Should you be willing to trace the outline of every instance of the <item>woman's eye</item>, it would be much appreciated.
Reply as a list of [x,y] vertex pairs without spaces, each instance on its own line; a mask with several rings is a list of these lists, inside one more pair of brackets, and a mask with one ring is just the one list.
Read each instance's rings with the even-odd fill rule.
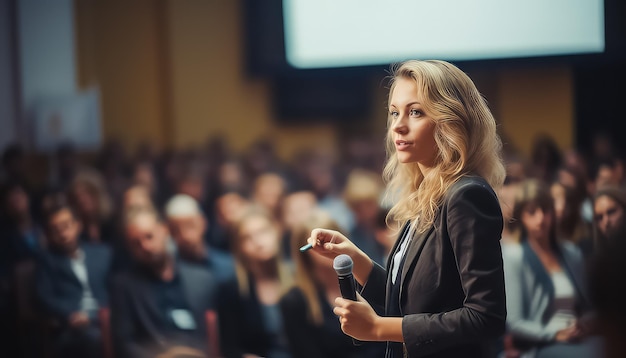
[[400,115],[399,114],[397,111],[391,111],[389,112],[391,117],[395,119],[396,118]]
[[422,112],[416,109],[411,109],[410,112],[410,116],[416,117],[417,116],[421,116],[422,114]]

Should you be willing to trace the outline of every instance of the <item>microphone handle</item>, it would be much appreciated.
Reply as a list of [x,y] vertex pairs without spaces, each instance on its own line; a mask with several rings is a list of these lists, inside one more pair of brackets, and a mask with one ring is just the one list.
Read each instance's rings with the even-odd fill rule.
[[[338,277],[340,290],[342,297],[350,300],[357,301],[356,290],[356,286],[354,278],[351,273],[347,275],[339,275]],[[352,337],[353,345],[358,346],[362,345],[362,342]]]

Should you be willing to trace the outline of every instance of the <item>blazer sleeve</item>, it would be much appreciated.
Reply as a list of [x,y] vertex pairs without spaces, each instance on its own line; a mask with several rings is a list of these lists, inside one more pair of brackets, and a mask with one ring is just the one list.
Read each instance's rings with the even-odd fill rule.
[[373,267],[368,277],[367,281],[360,291],[361,296],[367,300],[379,313],[384,311],[386,295],[386,289],[387,271],[375,262],[373,261]]
[[299,289],[292,289],[284,295],[280,301],[281,312],[284,324],[284,329],[286,333],[291,353],[294,357],[309,358],[323,357],[324,353],[320,349],[319,342],[316,342],[315,328],[308,317],[306,300]]
[[485,183],[473,181],[468,184],[462,184],[452,192],[442,208],[442,223],[443,240],[450,240],[460,280],[465,297],[462,307],[447,312],[412,314],[403,317],[402,328],[405,345],[410,357],[420,357],[429,355],[456,345],[479,341],[500,336],[505,330],[506,309],[503,266],[500,241],[503,225],[503,220],[498,200],[490,187]]
[[552,341],[557,331],[547,330],[545,325],[535,321],[525,319],[523,314],[524,310],[524,280],[522,280],[523,258],[523,254],[520,245],[512,245],[503,249],[504,267],[506,286],[507,308],[507,330],[516,338],[531,342],[547,342]]

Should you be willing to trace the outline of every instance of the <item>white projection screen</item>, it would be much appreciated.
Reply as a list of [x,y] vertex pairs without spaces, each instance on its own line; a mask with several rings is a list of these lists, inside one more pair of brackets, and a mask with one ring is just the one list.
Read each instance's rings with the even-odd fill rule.
[[442,59],[452,61],[517,58],[602,53],[605,47],[603,0],[350,0],[283,0],[283,12],[286,54],[289,64],[297,68],[305,69],[362,66],[386,64],[411,58],[420,59]]

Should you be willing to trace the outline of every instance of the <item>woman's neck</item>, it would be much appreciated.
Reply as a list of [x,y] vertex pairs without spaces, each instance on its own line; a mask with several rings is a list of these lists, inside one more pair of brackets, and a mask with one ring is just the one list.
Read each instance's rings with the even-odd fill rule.
[[543,252],[552,252],[552,247],[550,242],[549,237],[545,237],[537,236],[538,237],[529,236],[528,241],[531,246],[535,251],[539,250]]

